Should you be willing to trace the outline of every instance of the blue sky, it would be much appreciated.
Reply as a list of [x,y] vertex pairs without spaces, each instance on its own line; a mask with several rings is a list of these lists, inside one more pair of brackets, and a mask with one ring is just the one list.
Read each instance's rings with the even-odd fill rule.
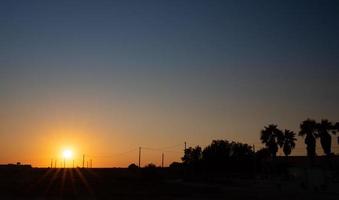
[[[282,127],[297,131],[298,124],[307,117],[318,119],[325,118],[339,122],[339,3],[335,1],[191,1],[77,1],[0,1],[0,99],[1,135],[7,143],[18,137],[26,137],[43,132],[40,122],[45,121],[45,127],[61,126],[84,127],[93,131],[102,131],[101,136],[106,139],[117,137],[124,143],[128,143],[132,146],[142,143],[150,144],[153,137],[159,137],[159,145],[164,146],[188,140],[193,144],[209,143],[211,139],[228,139],[258,144],[260,128],[269,123],[276,123]],[[136,137],[134,141],[123,141],[124,136],[131,138]],[[12,146],[7,152],[15,152]]]

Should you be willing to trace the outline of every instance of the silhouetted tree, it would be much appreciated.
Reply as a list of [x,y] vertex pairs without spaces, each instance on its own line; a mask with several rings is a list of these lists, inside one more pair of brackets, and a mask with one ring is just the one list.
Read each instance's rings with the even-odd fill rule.
[[320,138],[320,142],[323,150],[326,155],[330,155],[332,154],[331,149],[331,143],[332,139],[330,133],[330,132],[334,134],[336,133],[335,125],[334,125],[326,119],[322,119],[320,123],[317,123],[317,129],[318,135]]
[[222,167],[226,163],[229,158],[229,157],[231,150],[231,146],[229,142],[225,140],[213,140],[211,144],[204,148],[202,155],[204,161],[207,165],[215,167]]
[[256,168],[257,171],[261,172],[263,171],[266,166],[267,168],[266,161],[271,157],[271,153],[269,149],[265,147],[266,148],[263,148],[255,152],[255,156]]
[[231,152],[230,157],[236,158],[239,159],[244,158],[253,157],[255,153],[254,152],[251,145],[246,144],[237,142],[232,142],[231,145]]
[[173,162],[168,166],[172,169],[178,169],[182,167],[182,163],[177,162]]
[[150,168],[153,169],[158,167],[154,164],[152,163],[151,163],[148,164],[144,167],[146,168]]
[[257,160],[261,160],[269,158],[271,155],[270,150],[267,148],[263,148],[259,150],[255,153]]
[[195,169],[199,169],[222,170],[237,170],[248,169],[248,166],[253,166],[254,158],[254,153],[252,148],[250,145],[241,143],[234,142],[230,142],[226,140],[213,140],[211,144],[206,147],[202,151],[200,147],[198,146],[194,148],[191,147],[185,150],[185,154],[182,158],[184,166],[191,167]]
[[277,125],[270,124],[261,131],[261,138],[260,138],[262,142],[269,150],[273,158],[277,156],[276,155],[279,146],[282,147],[284,141],[283,132],[277,128]]
[[251,170],[251,167],[254,166],[255,159],[255,153],[252,148],[252,146],[247,144],[235,142],[231,142],[231,148],[230,157],[231,167],[232,169],[237,171],[241,170],[249,172],[253,172],[253,170]]
[[283,151],[285,155],[286,156],[290,155],[293,148],[294,149],[295,147],[295,142],[297,139],[295,137],[296,134],[292,131],[288,130],[285,129],[283,138]]
[[316,122],[314,120],[310,119],[307,119],[301,123],[300,126],[299,136],[306,136],[304,141],[306,145],[307,153],[308,157],[313,158],[316,156],[316,144],[317,130]]
[[133,163],[129,165],[128,168],[129,169],[138,169],[139,167],[134,163]]
[[201,161],[202,155],[202,150],[200,146],[196,146],[195,148],[190,147],[186,149],[185,148],[184,157],[183,155],[182,160],[185,165],[194,166],[199,165],[197,164]]
[[[339,133],[339,122],[336,122],[334,126],[336,132],[337,130]],[[339,144],[339,136],[337,139],[337,143]]]
[[254,161],[254,153],[251,146],[247,144],[240,143],[234,142],[230,142],[226,140],[213,140],[211,144],[204,148],[202,155],[202,159],[203,163],[206,168],[218,169],[239,170],[246,168]]
[[338,131],[339,131],[339,122],[336,122],[334,126],[335,130]]

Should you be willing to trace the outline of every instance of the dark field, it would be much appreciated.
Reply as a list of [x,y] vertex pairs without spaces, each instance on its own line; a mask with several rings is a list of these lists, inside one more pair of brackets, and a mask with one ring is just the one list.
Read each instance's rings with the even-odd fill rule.
[[169,169],[144,169],[140,170],[120,169],[48,169],[26,168],[15,168],[11,169],[0,169],[0,199],[199,199],[307,199],[339,199],[338,184],[332,184],[325,189],[313,190],[300,187],[297,181],[286,181],[270,179],[262,180],[246,178],[217,177],[213,179],[200,178],[190,179],[180,178],[172,173]]

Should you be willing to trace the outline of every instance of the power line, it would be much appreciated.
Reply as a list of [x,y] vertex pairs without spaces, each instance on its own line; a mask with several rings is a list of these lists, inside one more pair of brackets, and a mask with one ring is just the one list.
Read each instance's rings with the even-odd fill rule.
[[123,152],[110,154],[108,155],[100,155],[86,154],[89,156],[98,158],[101,157],[113,157],[123,155],[134,152],[138,150],[138,148],[133,148],[133,149]]
[[173,145],[160,148],[148,147],[142,146],[143,149],[151,150],[156,151],[160,151],[168,149],[173,149],[173,148],[181,146],[183,144],[175,144],[177,145]]

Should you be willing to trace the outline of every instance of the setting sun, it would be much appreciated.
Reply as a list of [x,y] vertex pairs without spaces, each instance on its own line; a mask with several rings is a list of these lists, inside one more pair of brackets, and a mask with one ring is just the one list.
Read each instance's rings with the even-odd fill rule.
[[64,153],[62,153],[64,158],[67,159],[71,159],[73,157],[73,153],[72,150],[68,149],[67,149],[62,152]]

